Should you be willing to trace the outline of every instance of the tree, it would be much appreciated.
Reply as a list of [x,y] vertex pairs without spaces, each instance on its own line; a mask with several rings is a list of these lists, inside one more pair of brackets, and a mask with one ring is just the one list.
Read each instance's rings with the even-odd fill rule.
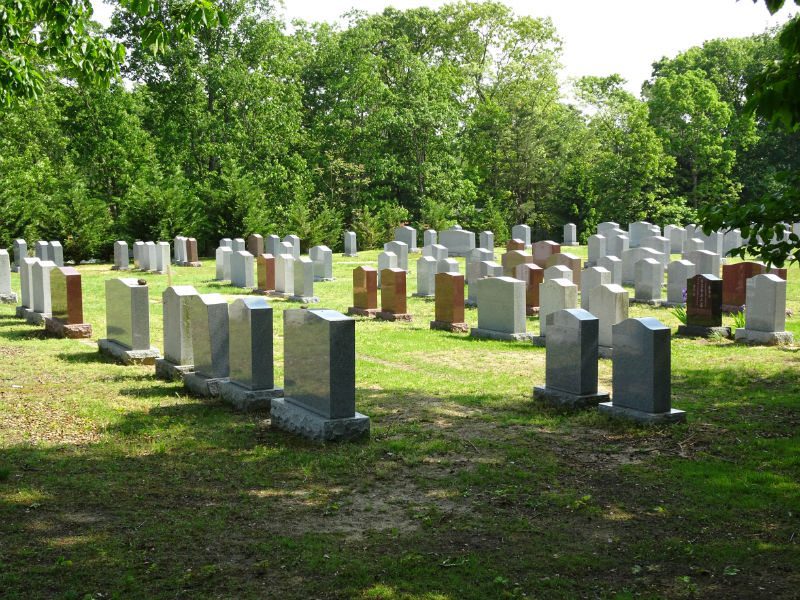
[[[740,228],[746,241],[745,245],[733,253],[742,256],[753,254],[770,264],[781,266],[787,261],[800,262],[800,236],[792,232],[785,238],[785,223],[800,222],[800,172],[796,169],[782,171],[775,177],[781,188],[766,193],[756,201],[731,200],[708,206],[701,213],[703,228],[706,232],[720,228],[731,229]],[[789,133],[797,133],[800,129],[800,16],[796,16],[786,23],[777,39],[782,51],[782,59],[769,65],[748,83],[746,108],[775,128],[780,128]],[[784,0],[765,0],[768,10],[774,14],[784,5]]]

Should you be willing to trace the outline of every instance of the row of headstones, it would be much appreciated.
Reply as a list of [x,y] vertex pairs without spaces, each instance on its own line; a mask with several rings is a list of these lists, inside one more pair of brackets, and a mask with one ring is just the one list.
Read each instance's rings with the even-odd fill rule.
[[143,280],[123,278],[105,281],[107,337],[98,341],[100,352],[126,364],[155,364],[156,376],[168,380],[181,379],[189,392],[204,397],[220,397],[241,410],[269,409],[273,426],[317,440],[347,440],[369,435],[369,418],[355,411],[355,329],[353,320],[335,311],[299,309],[284,311],[284,388],[275,387],[273,357],[273,310],[264,298],[242,297],[229,304],[220,294],[200,294],[191,286],[169,286],[163,294],[164,357],[150,342],[149,288]]
[[[139,241],[134,242],[132,254],[135,268],[139,270],[161,273],[166,273],[170,264],[173,263],[177,266],[194,267],[200,267],[201,263],[199,259],[197,239],[183,236],[177,236],[171,247],[169,242],[161,241],[156,243],[151,241],[147,242]],[[120,240],[114,243],[114,263],[113,270],[130,270],[130,256],[128,242]]]
[[[58,241],[37,241],[34,246],[34,256],[40,260],[53,262],[59,267],[64,267],[63,245]],[[12,246],[13,254],[13,261],[12,270],[17,273],[24,257],[28,257],[28,248],[26,240],[22,239],[15,239]]]

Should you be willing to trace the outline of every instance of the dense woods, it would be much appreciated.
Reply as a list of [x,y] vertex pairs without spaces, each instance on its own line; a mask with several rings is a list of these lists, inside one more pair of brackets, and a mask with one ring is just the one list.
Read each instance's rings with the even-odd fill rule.
[[[128,48],[121,76],[108,87],[92,85],[58,67],[48,69],[38,97],[14,102],[0,112],[0,247],[9,246],[15,237],[61,239],[69,259],[108,256],[115,239],[168,239],[178,234],[196,237],[206,249],[222,237],[257,233],[298,234],[308,246],[323,243],[339,250],[344,229],[356,230],[362,248],[385,242],[393,226],[403,223],[440,229],[455,223],[474,230],[492,229],[501,243],[515,222],[529,222],[537,236],[559,236],[561,224],[574,221],[582,238],[600,221],[696,222],[698,210],[723,202],[753,202],[788,185],[779,173],[800,168],[799,134],[769,127],[765,119],[745,110],[747,83],[782,56],[775,31],[744,39],[717,40],[656,61],[639,99],[625,90],[620,76],[587,77],[559,86],[561,39],[550,20],[517,16],[501,3],[458,3],[438,9],[386,10],[381,14],[352,13],[341,28],[322,23],[283,24],[265,1],[232,0],[222,3],[226,19],[182,36],[164,36],[164,48],[155,54],[140,43],[148,20],[124,9],[118,10],[106,35]],[[159,16],[167,31],[183,26],[166,13]]]

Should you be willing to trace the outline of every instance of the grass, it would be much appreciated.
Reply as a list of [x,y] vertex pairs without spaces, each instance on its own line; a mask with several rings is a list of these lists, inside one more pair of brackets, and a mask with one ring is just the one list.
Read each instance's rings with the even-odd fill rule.
[[[0,596],[4,598],[359,598],[367,599],[576,598],[796,597],[800,576],[800,452],[800,351],[796,348],[748,348],[723,340],[673,339],[673,405],[688,412],[688,424],[669,427],[639,427],[609,420],[592,411],[566,415],[531,401],[531,387],[544,381],[544,350],[522,343],[482,341],[428,329],[434,302],[409,297],[413,323],[357,322],[357,409],[373,419],[370,442],[319,447],[269,428],[268,414],[238,415],[222,404],[186,397],[180,385],[154,380],[152,367],[123,367],[102,359],[92,343],[49,339],[13,317],[13,307],[0,305]],[[351,302],[351,268],[376,262],[376,252],[362,252],[358,259],[334,258],[335,281],[315,285],[322,306],[344,311]],[[85,313],[98,339],[105,332],[104,280],[120,275],[105,265],[82,265]],[[233,297],[241,291],[212,281],[213,263],[199,269],[175,268],[172,281]],[[152,343],[162,348],[161,295],[168,277],[136,274],[150,282]],[[271,299],[275,312],[276,381],[282,381],[282,310],[295,305]],[[675,329],[679,323],[669,310],[634,305],[630,316],[653,315]],[[788,307],[800,316],[800,271],[791,269]],[[610,388],[611,362],[600,361],[600,387]],[[793,316],[786,326],[800,338],[800,318]],[[467,309],[467,321],[476,325],[476,310]]]

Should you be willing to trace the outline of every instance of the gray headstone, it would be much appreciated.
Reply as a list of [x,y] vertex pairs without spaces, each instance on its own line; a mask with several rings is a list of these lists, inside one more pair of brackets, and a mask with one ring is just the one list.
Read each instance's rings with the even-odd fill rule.
[[612,405],[648,414],[658,414],[669,413],[671,409],[671,330],[652,317],[639,319],[628,319],[615,325],[613,329],[613,386]]
[[743,245],[743,240],[741,232],[739,229],[734,229],[725,233],[723,239],[723,256],[728,256],[731,251],[737,249]]
[[222,238],[219,243],[219,247],[227,247],[233,249],[233,240],[230,238]]
[[675,225],[667,225],[664,229],[664,236],[670,240],[670,252],[673,254],[681,254],[684,250],[684,243],[686,239],[686,229]]
[[761,332],[783,332],[785,328],[786,306],[786,296],[787,282],[774,274],[761,274],[750,278],[746,282],[746,329]]
[[635,284],[635,265],[641,260],[645,258],[651,258],[662,264],[663,255],[652,248],[640,247],[632,248],[624,252],[620,258],[622,258],[622,284]]
[[643,258],[636,263],[635,268],[635,299],[638,301],[660,301],[663,281],[664,268],[660,261],[653,258]]
[[315,281],[329,281],[333,279],[332,266],[332,250],[324,245],[313,246],[309,251],[309,256],[314,264],[314,277]]
[[546,389],[562,391],[576,396],[585,396],[597,393],[598,364],[598,319],[584,309],[564,309],[547,315],[546,362]]
[[14,270],[18,271],[21,264],[23,258],[27,257],[27,242],[23,239],[15,239],[13,243],[14,265]]
[[128,244],[124,241],[116,241],[114,245],[114,270],[128,270],[130,266]]
[[19,272],[21,292],[21,305],[28,309],[33,310],[33,268],[34,264],[38,263],[39,259],[35,257],[23,257]]
[[272,234],[265,237],[265,243],[266,253],[277,257],[280,253],[281,247],[280,248],[281,241],[279,236]]
[[156,264],[154,270],[160,273],[166,273],[170,265],[171,249],[169,242],[160,241],[156,245]]
[[432,229],[428,229],[423,232],[423,246],[429,246],[434,245],[438,243],[438,238],[437,231]]
[[472,279],[469,284],[468,293],[468,303],[477,304],[477,285],[480,280],[489,277],[501,277],[503,273],[502,265],[492,261],[480,261],[478,262],[470,263],[470,267],[473,271]]
[[283,312],[284,322],[284,390],[286,401],[300,406],[327,419],[352,418],[355,414],[355,321],[335,311],[329,310],[287,310]]
[[41,261],[45,261],[49,260],[49,242],[40,240],[35,243],[35,257]]
[[577,229],[575,224],[572,223],[568,223],[563,226],[563,246],[574,246],[578,245],[577,238]]
[[514,278],[502,276],[480,279],[474,284],[477,289],[478,321],[478,329],[510,334],[526,333],[525,290],[525,283]]
[[397,268],[399,268],[408,271],[408,255],[409,249],[408,245],[400,241],[394,241],[384,244],[384,251],[394,253],[397,257],[398,261]]
[[49,244],[49,259],[54,262],[57,267],[63,267],[64,263],[63,246],[59,241],[51,241]]
[[704,249],[712,252],[721,256],[723,255],[723,247],[724,237],[722,233],[714,231],[706,235],[701,229],[696,229],[695,236],[703,241],[704,245]]
[[445,258],[437,261],[437,273],[447,272],[454,273],[460,273],[458,261],[452,258]]
[[344,232],[344,255],[349,257],[353,257],[357,256],[357,238],[356,233],[351,231]]
[[667,268],[668,289],[667,290],[667,302],[670,304],[685,304],[686,300],[685,296],[687,288],[687,280],[695,275],[695,265],[689,261],[683,259],[670,262]]
[[639,221],[629,224],[628,230],[629,240],[629,248],[635,248],[639,247],[642,239],[651,235],[651,224],[644,221]]
[[603,284],[591,290],[590,295],[591,312],[599,319],[599,346],[611,348],[613,343],[613,326],[618,323],[628,318],[629,299],[628,292],[618,284]]
[[144,253],[146,256],[146,269],[142,266],[143,270],[152,271],[158,271],[158,258],[157,247],[154,241],[149,241],[145,242]]
[[292,244],[292,254],[295,259],[296,260],[300,258],[300,239],[297,235],[291,234],[283,237],[283,242],[287,242]]
[[545,281],[557,279],[565,279],[572,283],[573,281],[573,273],[571,269],[563,265],[554,265],[545,269],[544,270],[543,277]]
[[448,252],[447,248],[441,245],[437,244],[427,245],[422,248],[422,255],[432,257],[437,260],[437,261],[448,257]]
[[685,257],[689,254],[695,251],[705,249],[705,244],[703,240],[696,237],[688,238],[684,241],[683,251],[682,256]]
[[622,285],[622,262],[619,257],[611,255],[606,255],[598,260],[597,266],[607,269],[611,274],[611,283]]
[[273,342],[273,310],[264,298],[250,297],[237,299],[229,306],[229,364],[231,381],[250,390],[264,390],[274,388]]
[[417,288],[416,295],[424,297],[431,297],[435,295],[435,276],[437,272],[437,260],[431,256],[423,256],[416,261],[417,277]]
[[641,242],[641,247],[647,247],[655,250],[661,254],[660,261],[665,268],[669,262],[671,249],[671,243],[668,238],[660,236],[650,236],[645,238]]
[[162,293],[163,317],[164,358],[175,365],[193,365],[193,357],[188,309],[189,298],[199,294],[193,286],[169,286]]
[[150,350],[150,331],[148,286],[139,284],[136,278],[107,279],[105,283],[106,299],[106,320],[107,338],[131,350]]
[[613,231],[606,234],[606,255],[615,256],[621,259],[624,252],[629,249],[629,238],[625,233]]
[[231,252],[230,261],[230,280],[232,286],[242,288],[254,288],[254,257],[249,252],[242,250]]
[[479,278],[480,267],[478,263],[485,261],[494,261],[494,256],[491,250],[483,248],[475,248],[466,258],[465,264],[466,276],[465,278],[468,285]]
[[512,239],[516,239],[524,241],[527,249],[531,246],[531,231],[529,226],[525,224],[519,224],[512,227]]
[[607,254],[606,247],[606,238],[602,235],[596,234],[588,237],[588,253],[587,266],[598,266],[599,259]]
[[546,337],[547,316],[560,310],[577,308],[577,286],[570,280],[563,278],[557,279],[545,280],[540,284],[539,291],[540,309],[539,313],[540,337]]
[[412,253],[418,252],[417,245],[417,231],[413,227],[407,226],[396,227],[394,231],[394,240],[405,243],[408,247],[408,251]]
[[689,253],[684,253],[683,258],[695,264],[696,270],[696,274],[711,274],[716,276],[720,276],[721,262],[721,256],[708,250],[697,250]]
[[602,267],[589,267],[582,272],[580,289],[581,293],[581,301],[580,299],[581,308],[592,313],[591,300],[590,294],[593,289],[602,285],[611,283],[611,273],[606,269]]
[[0,250],[0,297],[11,297],[13,293],[11,285],[11,260],[7,250]]
[[242,238],[236,238],[232,240],[232,250],[235,252],[246,251],[246,241]]
[[292,296],[294,295],[294,274],[295,260],[292,254],[286,253],[275,256],[275,291],[282,294]]
[[616,229],[619,229],[619,224],[615,222],[603,222],[597,225],[597,234],[601,235],[606,236],[606,232],[609,232]]
[[377,274],[378,288],[381,288],[381,272],[386,269],[391,268],[400,268],[398,265],[398,256],[394,252],[388,251],[383,251],[378,256],[378,272]]
[[229,377],[229,326],[228,305],[224,297],[218,294],[203,294],[189,297],[188,304],[191,342],[193,354],[195,373],[204,378],[215,379]]
[[33,264],[32,269],[32,278],[33,308],[34,312],[49,316],[51,309],[50,272],[57,267],[54,262],[49,261],[39,261]]
[[139,240],[134,242],[133,247],[133,251],[134,267],[141,270],[142,268],[142,261],[147,259],[144,258],[145,253],[144,249],[145,247],[144,242]]
[[230,270],[230,259],[233,252],[231,248],[227,246],[219,246],[216,251],[216,273],[215,280],[220,281],[229,280],[231,275]]
[[475,240],[475,236],[474,232],[458,229],[450,229],[440,232],[439,236],[439,243],[447,248],[449,256],[466,256],[476,247]]
[[479,248],[489,250],[494,256],[495,241],[494,237],[494,233],[490,231],[483,231],[479,233]]
[[307,256],[302,256],[294,262],[294,296],[301,298],[312,298],[314,295],[314,263]]

